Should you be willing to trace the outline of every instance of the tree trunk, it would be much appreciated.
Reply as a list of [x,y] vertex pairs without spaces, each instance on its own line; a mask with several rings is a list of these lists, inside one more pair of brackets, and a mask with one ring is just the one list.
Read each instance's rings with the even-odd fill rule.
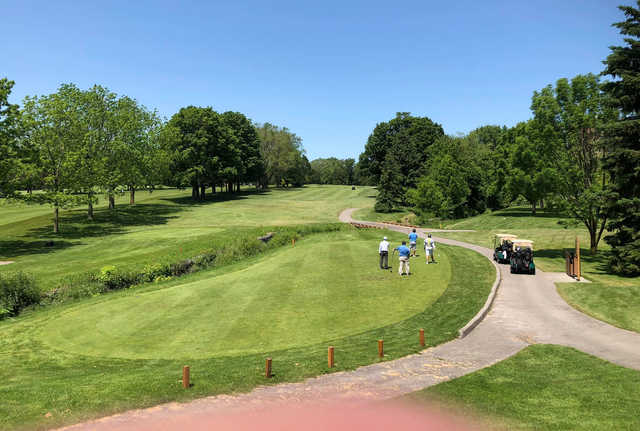
[[92,194],[91,193],[88,197],[88,210],[87,214],[88,216],[88,220],[93,221],[94,219],[94,215],[92,198]]
[[201,185],[200,190],[200,200],[205,200],[206,194],[206,187],[205,185]]
[[134,205],[135,203],[135,188],[132,186],[130,186],[130,205]]
[[216,192],[216,187],[215,182],[214,185],[213,183],[211,187],[212,191],[212,194],[215,194]]
[[237,183],[237,191],[239,194],[241,187],[240,180],[238,180]]
[[114,208],[115,210],[115,198],[113,192],[110,192],[108,196],[109,202],[109,209],[113,210]]
[[192,185],[192,199],[197,200],[199,199],[199,190],[197,185]]
[[56,205],[54,208],[54,233],[59,233],[59,209]]
[[532,215],[535,216],[536,214],[536,202],[534,202],[536,201],[532,202]]

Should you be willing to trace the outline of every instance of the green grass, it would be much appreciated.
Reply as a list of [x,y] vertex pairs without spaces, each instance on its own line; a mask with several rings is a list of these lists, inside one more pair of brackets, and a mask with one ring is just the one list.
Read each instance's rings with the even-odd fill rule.
[[[180,401],[221,393],[246,391],[258,385],[297,380],[326,372],[326,348],[330,344],[335,346],[337,367],[331,371],[348,370],[377,360],[376,339],[385,339],[385,361],[418,351],[418,328],[425,328],[428,344],[435,345],[456,337],[458,331],[484,303],[495,275],[491,263],[472,251],[455,247],[439,247],[439,265],[423,265],[421,259],[412,262],[414,276],[404,278],[377,268],[377,245],[381,232],[375,230],[353,231],[307,236],[293,247],[279,248],[220,269],[204,271],[160,284],[153,284],[29,313],[0,325],[0,428],[47,428],[137,407],[145,407],[172,400]],[[185,392],[180,385],[181,366],[190,364],[194,386]],[[265,356],[273,357],[275,377],[266,381],[262,375]],[[467,271],[452,271],[450,262],[465,261]],[[395,243],[404,235],[387,233]]]
[[604,241],[600,242],[598,254],[590,255],[588,231],[572,219],[544,210],[539,210],[537,216],[532,216],[529,208],[511,208],[487,213],[471,218],[450,222],[444,226],[453,229],[473,229],[477,232],[451,233],[437,233],[438,236],[465,241],[492,248],[494,233],[511,233],[534,241],[534,258],[537,266],[544,271],[565,272],[564,249],[575,250],[575,237],[579,237],[581,246],[582,268],[582,275],[593,282],[589,285],[559,284],[559,290],[563,297],[574,307],[606,322],[631,330],[640,331],[640,300],[638,294],[640,290],[640,277],[630,278],[618,276],[608,273],[606,262],[610,248]]
[[406,398],[415,402],[434,401],[461,406],[466,413],[488,418],[489,423],[508,429],[562,430],[580,429],[615,430],[640,430],[640,416],[638,412],[640,405],[640,372],[618,366],[570,348],[552,345],[532,345],[511,358],[490,367],[412,394]]
[[[355,231],[345,233],[319,234],[298,242],[297,246],[282,248],[250,267],[220,276],[178,284],[167,289],[138,293],[76,307],[61,314],[39,330],[38,338],[47,344],[67,351],[95,356],[130,358],[198,358],[255,353],[281,348],[291,348],[356,334],[378,326],[395,323],[422,311],[440,297],[448,285],[451,274],[450,263],[445,253],[434,267],[415,264],[413,277],[403,279],[394,272],[376,270],[376,237]],[[167,332],[172,334],[171,340],[167,340]]]
[[[125,204],[129,196],[119,196],[115,212],[106,209],[103,202],[97,207],[94,222],[87,221],[85,209],[62,211],[61,233],[55,236],[51,230],[51,210],[47,207],[3,203],[0,207],[0,260],[12,260],[16,263],[0,267],[0,271],[21,270],[32,273],[41,284],[43,290],[51,290],[62,278],[89,271],[96,271],[107,264],[122,267],[139,267],[152,262],[173,262],[196,255],[213,242],[225,241],[236,236],[239,229],[309,223],[336,222],[339,212],[344,208],[372,205],[372,188],[362,187],[355,191],[346,186],[310,186],[298,189],[275,189],[260,193],[249,191],[233,196],[219,194],[202,203],[193,203],[189,192],[172,189],[138,193],[136,206]],[[53,246],[46,245],[50,241],[55,241]]]
[[384,222],[392,222],[408,224],[413,224],[417,223],[415,214],[409,208],[401,208],[389,213],[381,213],[377,212],[371,207],[366,207],[355,211],[352,217],[357,220],[365,221]]
[[622,287],[591,283],[563,283],[558,285],[558,290],[562,297],[571,305],[585,313],[616,326],[633,331],[640,332],[640,288],[639,284]]

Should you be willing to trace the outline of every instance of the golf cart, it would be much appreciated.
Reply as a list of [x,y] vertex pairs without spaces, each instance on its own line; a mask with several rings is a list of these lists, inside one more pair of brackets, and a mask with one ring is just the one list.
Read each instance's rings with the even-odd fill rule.
[[512,250],[512,242],[516,239],[516,235],[501,233],[495,235],[494,240],[493,246],[494,250],[493,258],[495,262],[502,263],[509,263]]
[[535,265],[533,259],[533,241],[521,239],[514,239],[512,246],[512,250],[510,258],[510,265],[511,273],[526,273],[534,275],[535,273]]

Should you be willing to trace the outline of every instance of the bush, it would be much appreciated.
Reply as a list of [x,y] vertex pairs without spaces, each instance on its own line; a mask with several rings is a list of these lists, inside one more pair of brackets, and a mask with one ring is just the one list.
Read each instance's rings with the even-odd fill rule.
[[145,266],[140,274],[140,281],[146,282],[150,282],[155,280],[160,277],[166,277],[171,275],[171,269],[169,265],[160,264],[156,263],[157,264],[150,264]]
[[108,290],[116,290],[126,288],[134,284],[136,284],[140,276],[139,274],[123,272],[119,270],[113,265],[109,265],[102,268],[97,278],[105,287]]
[[41,294],[35,283],[33,277],[21,272],[10,272],[8,273],[0,273],[0,319],[7,317],[16,315],[25,308],[31,305],[38,304],[41,299]]

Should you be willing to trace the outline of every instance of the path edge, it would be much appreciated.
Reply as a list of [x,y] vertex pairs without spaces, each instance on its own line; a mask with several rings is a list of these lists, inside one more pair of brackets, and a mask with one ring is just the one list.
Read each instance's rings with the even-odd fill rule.
[[496,270],[496,277],[488,297],[483,306],[473,318],[462,328],[458,332],[458,338],[463,338],[473,331],[473,330],[486,316],[489,312],[497,294],[497,292],[502,280],[500,268],[498,266],[494,261],[491,261]]

